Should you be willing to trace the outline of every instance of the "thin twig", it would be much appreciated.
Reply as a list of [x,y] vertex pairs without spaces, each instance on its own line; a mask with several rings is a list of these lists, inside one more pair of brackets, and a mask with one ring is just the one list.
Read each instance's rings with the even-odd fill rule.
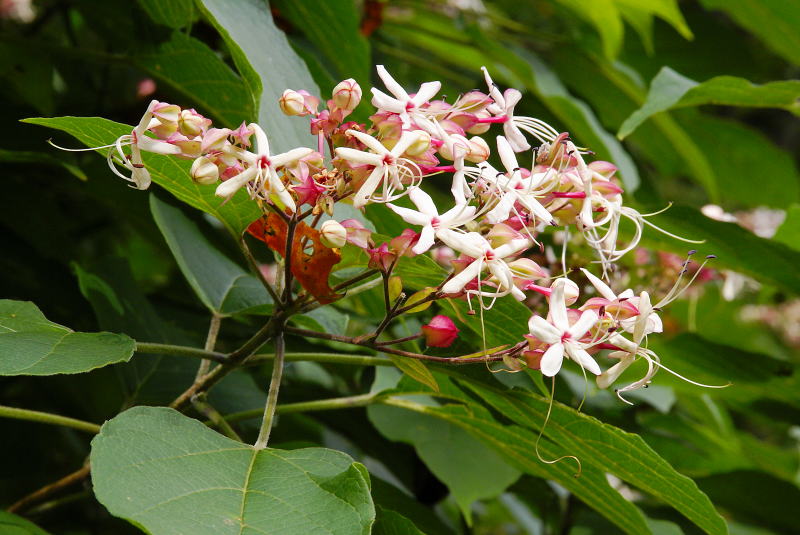
[[285,305],[291,303],[292,269],[292,255],[294,236],[297,224],[296,214],[293,214],[292,218],[289,222],[288,227],[285,247],[284,264],[284,285],[283,298],[281,302]]
[[245,237],[243,234],[239,242],[240,248],[251,270],[256,276],[272,298],[276,307],[280,304],[280,299],[275,289],[269,281],[268,281],[259,267],[255,258],[246,243]]
[[273,370],[263,417],[262,422],[257,440],[254,445],[254,449],[259,450],[266,448],[269,440],[276,408],[284,364],[284,357],[285,349],[283,333],[278,333],[275,340],[275,358],[273,364]]
[[93,423],[50,413],[0,405],[0,417],[16,419],[62,426],[71,428],[90,433],[97,434],[100,430],[100,426]]
[[[208,352],[213,352],[216,345],[216,342],[220,327],[222,318],[218,314],[214,313],[211,318],[208,332],[204,349]],[[208,372],[211,363],[211,359],[203,359],[200,364],[196,373],[195,382],[199,382]]]
[[13,513],[18,513],[35,503],[42,501],[49,496],[67,487],[82,481],[88,477],[90,472],[89,464],[87,463],[80,469],[54,482],[43,487],[32,493],[27,495],[10,506],[7,511]]
[[207,401],[205,393],[201,393],[192,397],[191,401],[196,410],[206,417],[209,420],[228,437],[243,443],[241,438],[220,413]]
[[[276,409],[276,413],[281,414],[332,410],[348,408],[354,408],[366,406],[376,401],[379,396],[373,393],[364,394],[344,397],[283,404],[277,405]],[[224,418],[229,422],[237,422],[258,417],[263,413],[263,409],[255,409],[230,414]]]
[[146,354],[161,354],[206,359],[221,363],[226,360],[226,354],[217,352],[211,352],[198,348],[157,343],[141,342],[136,342],[136,352]]
[[499,361],[503,359],[503,355],[508,353],[508,349],[501,352],[492,353],[488,355],[479,357],[440,357],[405,351],[385,346],[379,346],[372,340],[360,340],[356,338],[326,333],[322,333],[314,331],[288,326],[283,331],[300,336],[337,341],[359,346],[368,347],[386,353],[402,356],[419,360],[452,364],[466,364],[481,363]]

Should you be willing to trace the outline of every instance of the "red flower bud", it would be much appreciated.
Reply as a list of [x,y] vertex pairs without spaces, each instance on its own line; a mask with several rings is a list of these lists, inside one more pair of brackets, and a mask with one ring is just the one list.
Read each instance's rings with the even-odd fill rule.
[[432,347],[449,347],[455,340],[459,331],[452,320],[448,317],[443,315],[437,315],[426,325],[421,328],[424,335],[427,346]]

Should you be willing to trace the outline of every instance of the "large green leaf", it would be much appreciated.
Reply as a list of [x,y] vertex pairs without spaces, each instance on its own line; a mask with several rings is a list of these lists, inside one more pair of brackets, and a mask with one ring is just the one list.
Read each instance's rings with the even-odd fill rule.
[[259,0],[238,0],[234,9],[229,0],[201,0],[198,5],[226,42],[238,68],[247,81],[258,111],[258,122],[267,133],[273,152],[283,152],[299,146],[316,147],[316,139],[310,135],[307,119],[286,116],[279,109],[278,101],[284,90],[289,88],[297,90],[304,89],[315,95],[318,90],[306,66],[289,45],[285,35],[274,24],[267,3]]
[[[199,106],[199,113],[221,120],[223,124],[216,126],[236,127],[243,121],[252,121],[255,115],[254,103],[244,82],[224,62],[217,53],[202,42],[176,30],[169,40],[132,57],[133,63],[150,74],[155,79],[171,87],[190,98]],[[171,5],[171,2],[158,2],[159,5]]]
[[[144,154],[145,163],[152,176],[153,180],[184,202],[216,217],[225,224],[229,231],[237,237],[246,229],[249,224],[261,215],[261,211],[243,190],[239,192],[226,204],[214,195],[215,186],[202,186],[193,182],[189,175],[190,162],[172,157],[153,154]],[[23,121],[67,132],[89,147],[104,146],[114,142],[119,136],[130,134],[132,127],[102,118],[92,117],[62,117],[58,118],[39,118],[27,119]],[[109,181],[115,179],[109,172]]]
[[107,422],[92,442],[92,480],[96,496],[114,515],[127,519],[150,532],[165,535],[188,533],[195,535],[255,534],[264,533],[288,535],[321,532],[333,534],[368,534],[375,517],[366,470],[343,453],[321,448],[290,450],[265,449],[258,450],[220,435],[198,422],[167,408],[135,407]]
[[621,140],[632,132],[651,116],[671,109],[709,104],[736,106],[778,108],[787,110],[800,116],[800,81],[780,81],[759,85],[754,84],[744,79],[730,76],[719,76],[702,83],[687,78],[668,67],[663,67],[652,81],[647,98],[642,107],[634,112],[621,126],[617,135]]
[[700,245],[691,245],[649,229],[645,234],[643,242],[654,247],[683,254],[691,247],[696,247],[704,254],[713,254],[717,257],[714,263],[796,293],[800,293],[800,280],[797,276],[797,267],[800,263],[800,252],[780,243],[758,237],[736,224],[719,222],[706,217],[698,211],[687,207],[674,206],[665,212],[648,220],[673,233],[686,238],[706,241]]
[[[537,434],[529,429],[514,425],[504,425],[485,415],[485,409],[479,410],[476,415],[470,407],[450,404],[438,407],[402,400],[393,404],[420,414],[426,414],[451,425],[464,430],[499,454],[506,463],[530,475],[556,481],[573,493],[585,503],[610,520],[626,533],[636,535],[649,532],[642,512],[633,504],[625,499],[608,484],[604,469],[600,469],[585,462],[580,477],[575,477],[576,471],[574,462],[567,460],[552,464],[542,463],[536,456]],[[563,449],[545,439],[540,441],[538,450],[544,459],[553,459],[563,455]]]
[[129,361],[135,349],[135,341],[126,335],[105,332],[93,333],[76,332],[64,326],[48,321],[34,303],[0,299],[0,375],[46,375],[82,373],[114,363]]
[[614,0],[617,7],[624,20],[630,24],[639,34],[647,51],[652,54],[653,50],[652,35],[654,17],[658,16],[670,24],[686,39],[692,39],[693,35],[679,9],[677,0],[650,0],[646,2],[641,2],[637,0]]
[[370,84],[370,74],[371,66],[369,41],[360,33],[360,23],[361,15],[355,2],[336,0],[321,2],[314,0],[280,0],[273,3],[315,46],[335,68],[338,79],[355,78],[364,88]]
[[[554,403],[543,434],[559,446],[560,455],[575,455],[585,463],[612,474],[669,504],[709,534],[728,533],[724,520],[717,514],[708,498],[700,491],[692,480],[680,474],[655,452],[638,436],[602,422],[558,403]],[[542,429],[548,410],[548,400],[530,392],[517,391],[505,392],[470,381],[467,386],[496,410],[517,424],[536,430]]]
[[701,4],[707,9],[720,10],[724,12],[740,25],[758,37],[772,50],[794,64],[800,66],[800,6],[795,2],[783,0],[701,0]]
[[48,535],[46,532],[31,522],[25,519],[5,511],[0,511],[0,531],[5,535]]
[[226,256],[212,245],[203,234],[198,225],[186,217],[179,209],[159,200],[157,196],[151,194],[150,205],[153,216],[185,277],[203,303],[214,314],[225,316],[247,311],[270,312],[272,300],[260,281]]
[[800,204],[792,204],[787,210],[785,219],[774,235],[773,240],[784,244],[796,251],[800,251]]
[[375,525],[372,531],[372,535],[426,535],[420,531],[412,521],[398,513],[378,506],[377,509],[377,516]]
[[[509,466],[499,454],[475,439],[459,427],[423,414],[418,414],[394,407],[378,405],[370,405],[367,410],[370,421],[389,440],[406,442],[414,446],[419,456],[428,467],[450,490],[466,518],[471,524],[471,505],[474,501],[498,496],[520,476],[519,471]],[[399,376],[396,370],[388,368],[376,369],[376,380],[372,391],[378,391],[393,386]],[[436,402],[426,397],[422,402],[436,406]],[[485,478],[487,473],[493,474],[490,479]]]

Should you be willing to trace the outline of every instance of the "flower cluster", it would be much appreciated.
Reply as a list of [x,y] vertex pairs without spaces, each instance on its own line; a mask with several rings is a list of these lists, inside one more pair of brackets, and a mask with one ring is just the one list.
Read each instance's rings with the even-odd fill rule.
[[[371,88],[374,109],[367,125],[346,119],[361,104],[362,90],[352,78],[337,85],[322,111],[320,99],[304,90],[285,90],[279,101],[280,109],[289,116],[307,117],[318,144],[314,148],[300,147],[273,155],[267,134],[258,124],[243,124],[235,130],[211,127],[211,121],[193,111],[154,101],[131,134],[118,139],[108,161],[130,170],[130,176],[114,171],[143,190],[151,183],[141,152],[151,152],[192,159],[191,176],[196,183],[216,186],[216,195],[227,200],[242,189],[265,210],[295,217],[308,205],[307,213],[331,215],[336,202],[346,202],[359,209],[382,203],[412,227],[377,247],[368,230],[357,220],[326,220],[318,227],[323,245],[333,248],[360,246],[369,256],[369,266],[388,277],[400,257],[428,254],[453,269],[436,290],[438,296],[476,300],[485,311],[499,298],[506,296],[534,305],[544,298],[549,304],[548,315],[532,314],[526,348],[520,345],[519,360],[551,377],[559,372],[565,356],[596,377],[599,387],[609,387],[636,358],[646,360],[648,371],[643,378],[617,391],[622,392],[646,386],[662,364],[645,343],[647,335],[663,330],[657,310],[671,301],[687,287],[679,281],[661,301],[653,305],[647,292],[614,292],[607,282],[612,264],[637,247],[648,217],[625,205],[615,165],[588,158],[592,153],[541,120],[521,115],[515,110],[523,95],[513,88],[501,92],[484,68],[487,91],[468,91],[451,103],[439,95],[441,82],[425,82],[414,92],[408,93],[381,65],[376,70],[386,89]],[[581,289],[567,277],[566,246],[577,241],[595,250],[600,276],[582,268],[582,277],[596,295],[575,308]],[[449,346],[458,332],[447,317],[439,316],[424,330],[430,346]],[[437,203],[422,187],[436,182],[448,200]],[[594,357],[601,351],[616,363],[604,371]],[[631,221],[633,232],[626,240],[620,239],[620,222]],[[560,267],[552,248],[559,239],[563,247]],[[487,135],[494,126],[502,131],[492,139]]]

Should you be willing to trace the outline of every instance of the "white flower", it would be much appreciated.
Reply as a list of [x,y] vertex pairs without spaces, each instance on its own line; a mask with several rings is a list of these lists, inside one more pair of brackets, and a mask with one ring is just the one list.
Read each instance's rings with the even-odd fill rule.
[[[621,319],[619,323],[626,332],[633,333],[637,326],[641,325],[640,329],[643,333],[642,336],[655,332],[659,333],[663,331],[663,325],[660,318],[650,305],[649,295],[645,292],[641,294],[645,297],[635,296],[632,289],[627,289],[619,294],[615,294],[611,288],[600,279],[592,274],[584,268],[580,269],[602,297],[609,302],[609,304],[617,303],[621,304],[626,301],[634,308],[638,311],[635,316]],[[640,303],[644,309],[644,315],[642,309],[640,309]]]
[[488,109],[492,113],[506,117],[506,121],[503,124],[504,133],[515,152],[521,152],[531,149],[530,145],[514,120],[514,109],[516,105],[522,98],[522,94],[516,89],[507,89],[504,93],[500,93],[498,88],[491,78],[486,68],[482,67],[490,95],[495,103]]
[[540,363],[542,373],[546,376],[552,377],[559,372],[565,354],[585,369],[596,375],[600,375],[601,371],[597,363],[586,350],[588,345],[579,341],[598,321],[598,315],[592,310],[583,311],[578,321],[570,326],[564,295],[565,279],[560,279],[554,282],[549,302],[549,321],[537,315],[531,317],[528,324],[530,333],[543,342],[550,346],[543,355]]
[[524,300],[525,294],[514,285],[514,275],[506,260],[514,256],[531,245],[527,238],[515,239],[495,249],[491,247],[490,242],[476,232],[460,233],[450,229],[441,229],[436,236],[451,248],[476,259],[448,281],[442,288],[443,293],[452,294],[461,292],[468,283],[477,277],[486,269],[497,279],[498,287],[498,292],[470,291],[471,293],[486,297],[500,297],[511,293],[517,300]]
[[461,226],[474,219],[476,208],[465,203],[457,204],[440,216],[431,196],[418,187],[413,187],[408,190],[409,197],[419,210],[417,211],[397,206],[390,203],[386,205],[410,224],[423,226],[419,240],[412,250],[415,254],[421,254],[427,251],[434,243],[436,238],[441,231]]
[[487,220],[491,223],[497,223],[508,219],[516,203],[520,204],[532,215],[549,224],[555,224],[552,216],[546,208],[537,200],[536,196],[541,193],[536,190],[553,175],[549,173],[540,173],[532,174],[526,179],[522,178],[520,168],[511,146],[507,139],[502,136],[497,136],[498,153],[506,170],[505,174],[499,172],[488,164],[484,164],[482,176],[485,181],[491,185],[495,193],[499,195],[499,201],[493,209],[487,213]]
[[266,135],[259,125],[253,123],[247,126],[254,131],[256,142],[256,152],[241,151],[240,158],[249,165],[247,169],[235,176],[221,183],[217,188],[215,194],[220,197],[229,199],[242,187],[249,184],[251,197],[270,201],[276,199],[284,206],[292,211],[296,211],[296,205],[288,189],[282,182],[277,173],[277,169],[295,162],[311,153],[312,149],[303,147],[293,149],[285,153],[270,155],[269,143]]
[[394,97],[390,96],[376,88],[371,89],[373,95],[372,104],[380,110],[398,114],[403,121],[404,127],[409,127],[411,119],[417,117],[424,118],[424,114],[420,108],[432,98],[441,89],[441,82],[437,81],[423,83],[413,98],[403,88],[388,72],[383,65],[377,65],[377,69],[379,76],[388,90]]
[[[375,167],[353,198],[353,207],[362,208],[368,201],[381,202],[387,202],[400,197],[394,195],[394,191],[403,189],[402,179],[410,176],[413,182],[413,173],[405,164],[414,165],[400,156],[417,140],[421,134],[417,131],[405,131],[392,149],[388,149],[377,139],[367,134],[354,130],[347,130],[346,134],[357,138],[365,145],[374,152],[367,152],[345,147],[340,147],[335,150],[337,156],[353,163],[371,165]],[[383,182],[383,191],[378,198],[372,196]]]

